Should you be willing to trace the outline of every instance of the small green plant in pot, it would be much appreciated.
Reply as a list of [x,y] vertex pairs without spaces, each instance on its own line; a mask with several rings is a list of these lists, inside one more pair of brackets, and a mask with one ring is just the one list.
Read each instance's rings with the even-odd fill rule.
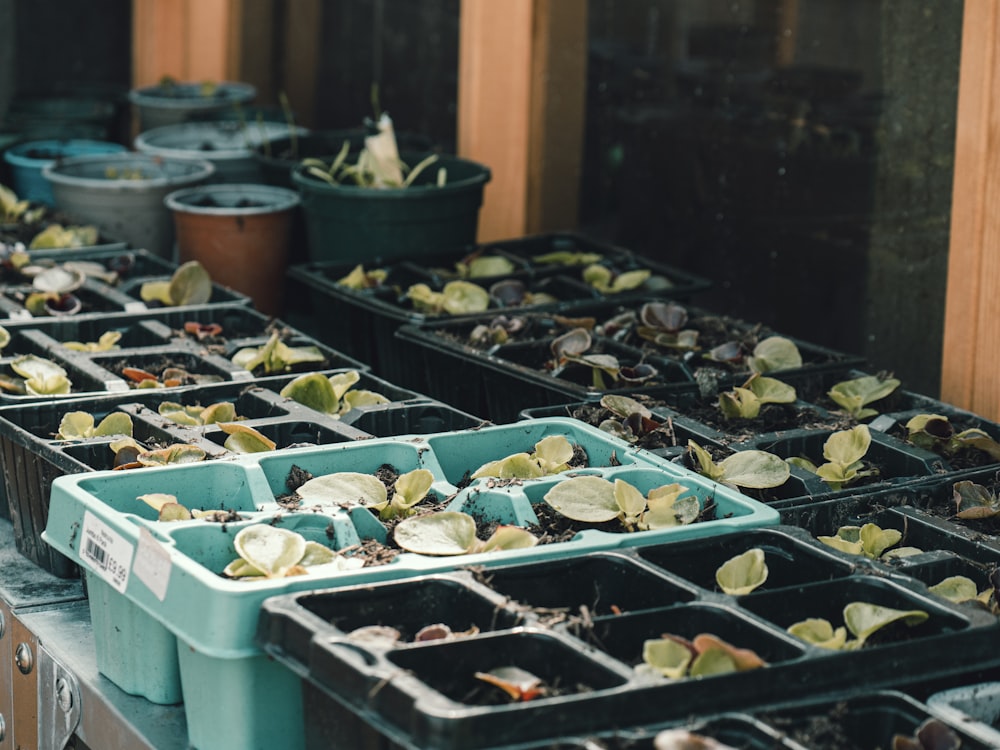
[[398,153],[391,121],[384,113],[378,122],[380,134],[366,138],[366,147],[356,156],[350,155],[349,145],[331,162],[305,159],[292,173],[292,179],[301,194],[310,258],[315,261],[360,262],[375,256],[385,259],[412,258],[459,249],[474,244],[484,187],[491,175],[487,167],[469,160],[445,154]]

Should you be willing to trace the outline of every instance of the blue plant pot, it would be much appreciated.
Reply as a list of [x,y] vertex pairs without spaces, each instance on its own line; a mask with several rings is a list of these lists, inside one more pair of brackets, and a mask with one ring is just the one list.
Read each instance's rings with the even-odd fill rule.
[[4,153],[4,157],[9,166],[14,190],[20,199],[38,202],[54,206],[54,197],[50,183],[43,177],[42,170],[47,166],[65,157],[85,155],[123,153],[128,150],[125,146],[112,142],[85,140],[37,140],[22,143],[12,147]]

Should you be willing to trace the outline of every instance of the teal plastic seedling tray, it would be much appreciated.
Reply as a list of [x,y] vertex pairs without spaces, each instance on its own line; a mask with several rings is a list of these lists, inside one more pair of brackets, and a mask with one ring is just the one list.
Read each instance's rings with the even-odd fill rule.
[[[385,438],[243,457],[231,461],[148,469],[137,472],[100,472],[60,477],[53,484],[44,540],[82,567],[88,577],[111,587],[115,595],[91,600],[93,625],[121,650],[150,642],[143,635],[159,631],[161,638],[142,648],[144,665],[97,663],[112,681],[152,700],[171,702],[183,695],[192,745],[203,748],[297,746],[284,721],[277,729],[271,713],[248,721],[243,707],[258,700],[267,680],[267,695],[288,697],[289,725],[295,721],[297,679],[274,668],[253,641],[260,604],[270,596],[308,589],[398,579],[465,566],[559,558],[596,550],[643,545],[777,523],[778,513],[748,498],[575,420],[552,419],[444,433]],[[486,521],[523,525],[536,524],[535,504],[558,477],[506,483],[483,478],[465,484],[468,474],[487,461],[530,449],[542,438],[561,434],[588,455],[586,467],[571,471],[625,479],[645,492],[653,486],[678,482],[705,504],[715,502],[715,518],[669,529],[629,533],[584,529],[569,541],[504,552],[441,558],[402,552],[389,564],[318,575],[306,575],[251,583],[223,578],[219,572],[236,557],[233,538],[244,525],[275,523],[336,550],[351,551],[366,542],[387,543],[387,529],[370,510],[333,503],[291,512],[276,502],[287,493],[286,480],[294,466],[315,476],[340,471],[371,473],[388,463],[399,473],[425,467],[435,476],[431,492],[450,509],[463,509]],[[222,524],[199,521],[160,523],[152,509],[135,498],[152,492],[168,492],[189,507],[233,510],[241,519]],[[179,674],[179,685],[163,685],[162,675]]]

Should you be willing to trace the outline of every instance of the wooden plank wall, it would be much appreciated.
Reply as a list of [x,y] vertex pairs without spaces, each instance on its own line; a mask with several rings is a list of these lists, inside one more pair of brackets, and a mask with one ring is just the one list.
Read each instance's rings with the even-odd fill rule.
[[965,0],[956,141],[953,196],[941,385],[942,400],[973,411],[991,420],[1000,420],[1000,209],[1000,95],[1000,5],[994,0]]

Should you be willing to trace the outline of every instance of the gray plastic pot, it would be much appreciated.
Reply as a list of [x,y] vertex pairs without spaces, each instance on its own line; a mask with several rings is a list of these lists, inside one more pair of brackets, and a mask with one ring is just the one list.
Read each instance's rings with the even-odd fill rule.
[[[211,181],[227,183],[264,183],[262,171],[253,151],[262,142],[289,134],[289,126],[283,123],[267,122],[244,124],[237,120],[223,120],[169,125],[141,133],[134,141],[135,149],[142,153],[170,159],[205,160],[211,161],[215,167],[215,173]],[[307,134],[308,130],[297,128],[301,135]]]
[[207,96],[202,93],[202,83],[176,83],[168,88],[158,84],[130,90],[128,97],[139,113],[141,131],[186,122],[196,116],[225,110],[252,102],[256,96],[256,88],[250,84],[238,82],[221,82],[216,85],[212,94]]
[[42,174],[51,183],[56,207],[83,220],[97,225],[105,236],[127,242],[131,247],[142,248],[167,259],[173,259],[174,229],[172,217],[163,200],[167,194],[178,189],[197,185],[210,179],[216,169],[210,161],[166,159],[140,154],[126,153],[122,154],[81,156],[62,160],[46,167]]

